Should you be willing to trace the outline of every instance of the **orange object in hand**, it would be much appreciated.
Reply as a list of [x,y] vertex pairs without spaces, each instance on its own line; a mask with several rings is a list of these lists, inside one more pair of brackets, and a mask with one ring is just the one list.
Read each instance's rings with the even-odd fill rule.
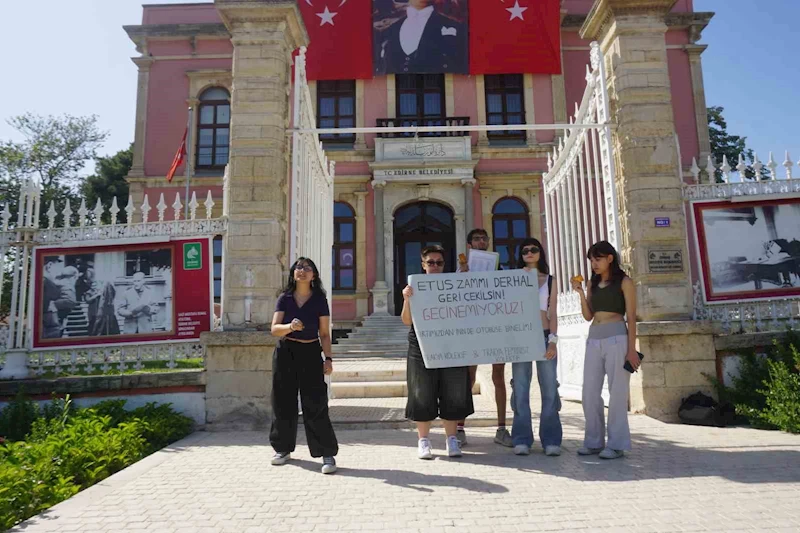
[[581,283],[585,282],[583,276],[579,274],[571,278],[571,281]]
[[461,264],[467,263],[467,258],[465,254],[461,253],[458,255],[459,261]]

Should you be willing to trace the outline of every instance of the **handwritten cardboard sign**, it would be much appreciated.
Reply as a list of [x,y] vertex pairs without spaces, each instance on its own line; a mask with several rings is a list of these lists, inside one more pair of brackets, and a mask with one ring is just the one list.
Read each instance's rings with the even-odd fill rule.
[[538,282],[536,273],[522,270],[408,276],[414,292],[410,302],[413,322],[426,368],[456,367],[481,364],[531,361],[544,359],[545,350],[538,296]]

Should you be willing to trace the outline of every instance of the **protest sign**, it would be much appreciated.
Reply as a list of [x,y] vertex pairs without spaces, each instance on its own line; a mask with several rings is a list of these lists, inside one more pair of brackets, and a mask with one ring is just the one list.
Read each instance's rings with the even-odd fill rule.
[[538,282],[536,273],[522,270],[408,276],[413,291],[410,303],[413,322],[426,368],[454,367],[481,364],[543,360],[545,351],[538,297]]
[[468,267],[470,272],[497,271],[499,264],[499,253],[483,251],[475,249],[470,249],[468,257]]

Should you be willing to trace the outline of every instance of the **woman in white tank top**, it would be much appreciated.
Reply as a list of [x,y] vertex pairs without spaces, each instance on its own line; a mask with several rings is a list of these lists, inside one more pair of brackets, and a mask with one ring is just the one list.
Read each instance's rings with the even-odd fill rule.
[[[539,290],[540,311],[544,337],[547,348],[546,360],[536,362],[538,379],[542,401],[542,409],[540,417],[539,438],[545,454],[549,456],[557,456],[561,454],[562,428],[559,413],[561,404],[558,392],[557,369],[557,305],[556,284],[554,278],[550,276],[544,249],[538,239],[526,238],[520,246],[517,265],[536,277]],[[514,446],[514,453],[518,455],[528,455],[533,444],[533,427],[530,406],[530,387],[532,379],[532,362],[512,363],[512,395],[511,402],[514,413],[512,429],[512,439]]]

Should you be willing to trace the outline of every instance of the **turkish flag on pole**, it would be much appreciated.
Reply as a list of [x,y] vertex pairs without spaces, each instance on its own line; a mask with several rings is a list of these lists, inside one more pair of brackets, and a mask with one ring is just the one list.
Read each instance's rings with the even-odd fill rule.
[[188,131],[187,127],[183,135],[181,144],[177,152],[174,157],[172,164],[167,174],[166,179],[170,183],[178,169],[184,162],[187,152],[186,147],[186,143]]
[[509,74],[522,73],[545,74],[561,74],[560,0],[471,0],[470,5],[470,74]]
[[372,0],[297,0],[311,41],[307,51],[307,76],[309,80],[331,80],[364,79],[372,78]]

